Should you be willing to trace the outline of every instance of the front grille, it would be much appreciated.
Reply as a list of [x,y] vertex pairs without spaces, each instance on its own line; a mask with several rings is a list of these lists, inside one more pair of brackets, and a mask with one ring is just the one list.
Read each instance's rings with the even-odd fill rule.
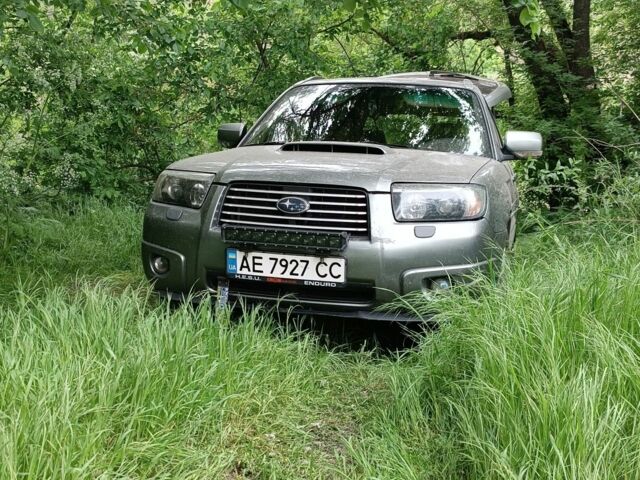
[[[366,193],[361,190],[350,188],[315,186],[294,184],[234,183],[229,186],[223,203],[220,224],[300,229],[313,231],[346,232],[352,236],[365,237],[369,236],[369,223]],[[278,201],[289,196],[302,198],[309,203],[309,210],[300,214],[287,214],[277,208]]]

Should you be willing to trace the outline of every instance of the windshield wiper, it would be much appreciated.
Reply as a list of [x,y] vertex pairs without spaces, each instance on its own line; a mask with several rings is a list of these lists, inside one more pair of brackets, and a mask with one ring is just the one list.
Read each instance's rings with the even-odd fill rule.
[[279,145],[283,145],[286,143],[284,142],[277,142],[273,141],[275,142],[268,142],[256,143],[252,143],[244,145],[245,146],[260,146]]
[[431,151],[435,151],[437,152],[441,150],[437,150],[420,146],[421,147],[407,145],[403,144],[394,144],[388,143],[370,142],[366,141],[364,142],[358,142],[361,143],[379,145],[380,145],[392,148],[411,149],[416,150]]
[[363,141],[361,142],[357,142],[360,143],[385,146],[392,148],[398,148],[411,149],[416,148],[410,146],[399,144],[394,144],[378,142],[367,141]]
[[391,144],[385,143],[382,145],[392,148],[396,148],[411,149],[415,149],[415,147],[407,146],[409,145],[395,144]]
[[[357,142],[345,142],[346,143],[358,143],[374,145],[379,145],[391,148],[411,149],[415,149],[430,150],[428,149],[415,147],[407,145],[367,141],[361,141]],[[245,146],[264,146],[283,145],[290,142],[282,142],[275,141],[271,142],[254,143],[242,145]],[[325,142],[330,143],[335,141],[332,140],[319,140],[315,143],[320,143]]]

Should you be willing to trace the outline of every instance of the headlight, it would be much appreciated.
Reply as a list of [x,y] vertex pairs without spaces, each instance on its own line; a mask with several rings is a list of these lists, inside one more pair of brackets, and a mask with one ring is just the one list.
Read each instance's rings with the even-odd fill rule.
[[486,208],[486,191],[483,186],[474,184],[464,185],[428,184],[394,184],[392,188],[392,203],[395,220],[400,221],[448,221],[477,219],[484,215]]
[[184,206],[192,208],[201,208],[215,175],[198,173],[174,171],[168,170],[160,174],[156,183],[152,198],[156,202],[166,203]]

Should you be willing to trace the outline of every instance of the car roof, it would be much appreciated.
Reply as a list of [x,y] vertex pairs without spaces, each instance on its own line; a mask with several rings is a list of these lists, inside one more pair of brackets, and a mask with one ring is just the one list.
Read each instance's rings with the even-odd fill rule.
[[351,83],[407,84],[474,89],[484,97],[490,108],[512,97],[512,93],[508,86],[501,82],[495,80],[467,74],[435,70],[422,72],[409,72],[373,77],[362,77],[325,79],[321,77],[311,77],[300,82],[295,85],[308,84]]

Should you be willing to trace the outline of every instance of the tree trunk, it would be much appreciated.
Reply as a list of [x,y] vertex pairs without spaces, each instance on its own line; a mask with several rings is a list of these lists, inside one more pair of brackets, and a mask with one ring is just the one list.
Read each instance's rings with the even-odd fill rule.
[[[601,107],[595,71],[592,60],[591,50],[590,27],[591,0],[574,0],[573,11],[573,33],[574,43],[570,65],[572,74],[576,77],[575,91],[579,94],[573,101],[577,110],[582,114],[599,115]],[[597,130],[593,130],[589,124],[586,129],[597,135]]]
[[511,56],[511,49],[507,47],[503,49],[503,57],[505,68],[505,72],[508,85],[512,92],[512,96],[508,100],[510,106],[513,106],[515,103],[515,85],[512,65]]
[[582,114],[584,109],[591,109],[595,115],[601,109],[597,92],[595,72],[592,64],[590,34],[590,22],[591,0],[574,0],[573,7],[573,26],[569,24],[568,16],[559,0],[542,0],[542,4],[550,20],[551,26],[556,37],[564,58],[564,66],[568,71],[569,75],[565,75],[566,93],[570,100],[573,109]]
[[[586,137],[606,139],[600,118],[600,104],[595,71],[592,63],[590,29],[591,0],[572,0],[573,18],[571,23],[563,0],[539,0],[549,18],[554,39],[542,35],[533,41],[529,29],[521,24],[519,16],[523,7],[513,7],[512,0],[501,0],[515,39],[538,97],[541,113],[545,120],[555,121],[554,129],[550,131],[544,158],[552,168],[577,155],[582,155],[588,163],[596,157],[595,151],[580,152],[568,139],[576,130]],[[571,189],[568,185],[558,187],[551,192],[548,201],[552,208],[565,202],[572,197]],[[597,155],[603,155],[601,150]]]
[[520,46],[520,52],[535,90],[542,115],[547,118],[558,120],[564,120],[568,115],[570,110],[563,94],[562,85],[553,69],[558,64],[557,54],[554,48],[541,36],[534,41],[529,30],[521,24],[519,17],[520,9],[513,7],[510,0],[502,0],[515,39]]
[[575,43],[574,47],[572,63],[573,67],[573,73],[586,81],[584,82],[595,88],[595,71],[593,67],[591,53],[590,26],[590,22],[591,0],[574,0],[573,11],[573,34]]

